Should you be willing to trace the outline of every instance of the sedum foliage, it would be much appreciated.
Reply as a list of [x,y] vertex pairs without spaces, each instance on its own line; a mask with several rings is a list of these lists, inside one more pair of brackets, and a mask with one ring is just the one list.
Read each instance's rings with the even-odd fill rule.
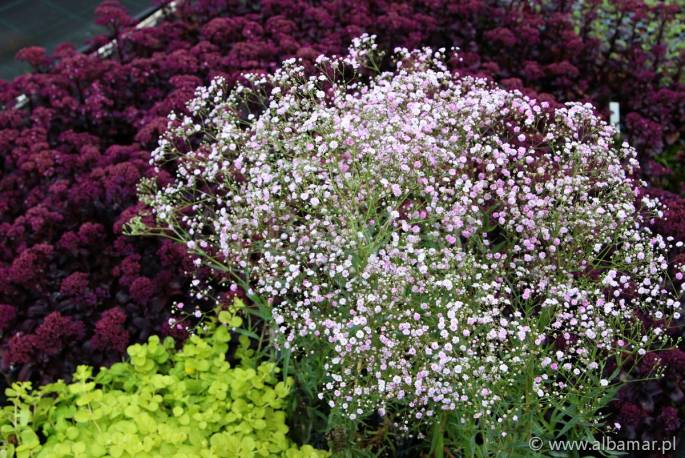
[[[291,380],[279,381],[277,365],[268,362],[257,365],[247,338],[241,337],[236,354],[239,364],[233,368],[225,358],[231,336],[226,325],[210,325],[204,335],[192,335],[180,351],[176,351],[171,337],[162,341],[155,335],[145,343],[128,347],[130,360],[102,369],[94,377],[92,367],[79,365],[70,384],[60,381],[33,390],[30,382],[15,383],[6,393],[10,402],[0,410],[0,457],[147,457],[263,457],[314,458],[328,455],[307,445],[299,448],[288,439],[283,407],[290,390]],[[222,313],[219,320],[229,324],[236,318]]]

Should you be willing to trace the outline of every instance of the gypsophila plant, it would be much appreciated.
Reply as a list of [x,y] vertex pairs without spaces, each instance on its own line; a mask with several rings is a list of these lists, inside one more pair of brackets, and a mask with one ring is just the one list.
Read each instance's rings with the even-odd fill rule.
[[248,76],[248,83],[229,91],[221,78],[198,90],[186,117],[171,116],[169,127],[152,156],[156,166],[175,169],[175,180],[159,190],[151,180],[141,183],[141,194],[159,225],[145,228],[139,218],[130,225],[131,232],[164,235],[185,244],[197,263],[234,276],[258,305],[271,307],[274,346],[283,353],[323,359],[325,373],[318,396],[329,404],[331,416],[352,430],[371,415],[390,416],[396,430],[432,432],[431,450],[439,457],[447,445],[469,456],[489,456],[505,449],[512,457],[533,432],[544,437],[592,435],[602,423],[597,411],[611,399],[615,365],[665,345],[664,324],[680,306],[666,273],[665,251],[671,242],[650,233],[643,223],[660,212],[658,201],[638,197],[635,152],[628,144],[614,145],[615,131],[596,116],[591,106],[572,102],[559,109],[477,79],[451,74],[443,63],[446,51],[396,49],[394,70],[381,72],[373,37],[356,39],[346,57],[319,57],[316,70],[309,76],[297,60],[289,60],[272,76]]
[[292,385],[292,380],[278,380],[279,369],[271,362],[258,363],[252,356],[247,339],[243,338],[235,354],[240,363],[234,368],[225,360],[231,334],[227,326],[234,324],[234,316],[224,310],[203,335],[193,334],[180,351],[176,351],[173,339],[168,336],[163,342],[155,335],[145,343],[128,347],[129,360],[100,370],[94,377],[92,367],[79,365],[72,383],[57,382],[32,390],[30,382],[17,382],[7,389],[8,404],[0,408],[0,457],[160,457],[263,457],[314,458],[327,456],[326,452],[316,450],[308,445],[297,447],[287,437],[284,407]]

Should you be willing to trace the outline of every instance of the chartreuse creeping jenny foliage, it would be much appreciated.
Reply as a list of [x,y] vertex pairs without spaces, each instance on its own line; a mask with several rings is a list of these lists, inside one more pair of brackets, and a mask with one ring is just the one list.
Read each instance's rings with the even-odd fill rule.
[[[371,422],[383,419],[377,433],[431,434],[426,447],[440,457],[445,447],[465,456],[532,456],[526,441],[534,435],[544,438],[589,439],[603,426],[599,412],[614,396],[617,363],[669,345],[664,326],[680,307],[677,289],[668,277],[666,251],[674,243],[650,232],[644,221],[661,212],[658,201],[639,197],[635,149],[616,142],[616,133],[586,104],[573,103],[557,108],[477,79],[452,74],[444,65],[445,51],[397,49],[394,71],[380,72],[375,42],[368,36],[355,40],[347,57],[317,58],[318,70],[309,76],[299,61],[289,60],[272,76],[247,76],[250,83],[229,91],[221,78],[198,90],[186,117],[174,116],[152,159],[159,168],[173,162],[175,179],[160,190],[151,180],[141,184],[142,199],[151,207],[159,227],[145,227],[140,218],[130,225],[131,232],[161,234],[185,244],[199,266],[210,266],[242,283],[256,304],[271,306],[273,345],[294,366],[310,368],[318,361],[323,371],[315,395],[330,408],[327,427],[342,444]],[[643,318],[651,318],[657,325],[644,327]]]
[[79,366],[70,385],[60,381],[34,390],[29,382],[16,382],[7,392],[9,403],[0,410],[0,457],[158,457],[172,458],[219,457],[236,458],[263,457],[314,458],[328,455],[307,445],[298,448],[288,439],[283,408],[291,387],[291,381],[278,379],[279,370],[273,362],[256,363],[246,337],[241,337],[236,355],[240,364],[233,368],[226,360],[230,333],[227,325],[235,318],[221,314],[221,324],[209,326],[203,335],[192,335],[178,352],[170,337],[162,341],[156,336],[150,337],[147,343],[128,347],[129,360],[101,369],[94,377],[92,367]]

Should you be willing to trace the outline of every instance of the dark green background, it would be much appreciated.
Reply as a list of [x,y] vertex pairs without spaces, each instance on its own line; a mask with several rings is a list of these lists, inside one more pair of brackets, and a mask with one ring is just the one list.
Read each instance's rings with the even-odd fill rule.
[[[0,79],[8,80],[28,70],[29,66],[14,60],[16,52],[21,48],[35,45],[44,47],[50,51],[57,45],[63,42],[68,42],[79,48],[87,40],[103,30],[94,23],[94,11],[101,0],[0,0]],[[133,16],[138,16],[150,10],[152,4],[152,0],[119,0]]]

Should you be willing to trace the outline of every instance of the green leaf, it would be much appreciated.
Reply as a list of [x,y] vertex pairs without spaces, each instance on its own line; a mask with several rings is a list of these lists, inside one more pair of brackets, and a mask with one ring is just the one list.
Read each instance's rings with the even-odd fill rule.
[[221,326],[215,331],[214,335],[214,339],[218,342],[226,342],[230,341],[230,334],[228,330],[225,326]]
[[76,422],[83,423],[87,422],[91,420],[91,415],[90,411],[86,410],[79,410],[74,414],[74,419]]
[[24,429],[20,434],[20,442],[23,449],[32,449],[40,446],[40,442],[38,437],[36,433],[31,429]]
[[233,318],[233,314],[227,311],[223,310],[219,312],[218,317],[219,322],[223,324],[228,324],[231,320]]
[[241,326],[243,322],[242,318],[238,316],[233,316],[235,317],[232,317],[229,323],[230,326],[234,328],[240,327]]

